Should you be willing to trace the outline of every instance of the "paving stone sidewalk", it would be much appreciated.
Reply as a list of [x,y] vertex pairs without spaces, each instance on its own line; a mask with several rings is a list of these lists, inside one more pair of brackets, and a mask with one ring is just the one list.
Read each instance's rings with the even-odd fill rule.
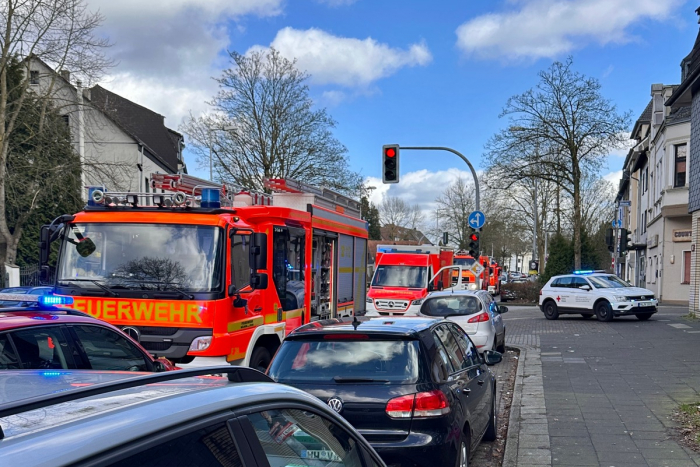
[[507,328],[509,345],[519,347],[521,351],[503,467],[569,466],[574,467],[602,466],[611,467],[687,467],[700,465],[700,456],[677,443],[671,436],[675,423],[670,416],[679,403],[700,402],[700,321],[688,321],[680,317],[688,311],[679,307],[663,307],[650,321],[642,322],[633,318],[617,319],[608,324],[576,317],[564,317],[554,321],[546,321],[536,307],[510,307],[510,312],[504,316]]

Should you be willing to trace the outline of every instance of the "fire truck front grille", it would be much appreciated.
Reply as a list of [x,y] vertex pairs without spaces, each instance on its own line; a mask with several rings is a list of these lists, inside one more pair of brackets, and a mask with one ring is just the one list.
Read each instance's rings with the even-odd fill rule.
[[141,335],[154,335],[167,336],[174,335],[180,329],[175,327],[139,327]]
[[164,351],[170,348],[172,344],[169,342],[151,342],[145,341],[147,342],[140,342],[143,348],[149,351]]
[[404,300],[376,300],[375,303],[376,308],[380,309],[389,310],[404,310],[409,307],[409,302]]

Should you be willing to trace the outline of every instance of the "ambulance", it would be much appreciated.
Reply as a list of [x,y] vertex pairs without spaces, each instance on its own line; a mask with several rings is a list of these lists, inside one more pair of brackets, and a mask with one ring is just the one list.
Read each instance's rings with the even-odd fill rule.
[[53,284],[57,294],[74,297],[73,307],[119,327],[155,356],[167,358],[181,366],[190,365],[241,364],[264,370],[285,336],[295,328],[315,320],[351,316],[365,311],[366,288],[367,224],[360,216],[360,203],[330,190],[317,188],[289,179],[269,179],[264,182],[271,194],[237,190],[183,174],[176,175],[152,174],[148,193],[111,193],[100,187],[89,187],[87,205],[80,213],[59,217],[41,230],[42,278],[48,280],[51,241],[61,241]]
[[448,248],[430,245],[378,245],[373,276],[367,293],[366,306],[368,316],[389,315],[412,315],[417,314],[426,296],[430,291],[464,287],[461,279],[453,285],[451,278],[454,269],[461,270],[459,266],[455,267],[453,263],[454,251]]

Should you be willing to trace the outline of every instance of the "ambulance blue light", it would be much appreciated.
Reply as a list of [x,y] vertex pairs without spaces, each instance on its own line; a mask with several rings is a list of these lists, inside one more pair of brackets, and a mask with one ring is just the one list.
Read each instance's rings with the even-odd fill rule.
[[583,270],[579,271],[574,271],[574,274],[580,275],[583,274],[591,274],[595,271],[591,270]]
[[203,188],[201,196],[201,208],[221,208],[220,197],[220,190],[216,188]]
[[51,307],[61,305],[72,305],[74,302],[72,297],[63,296],[47,295],[43,295],[38,298],[38,302],[40,306],[45,307]]

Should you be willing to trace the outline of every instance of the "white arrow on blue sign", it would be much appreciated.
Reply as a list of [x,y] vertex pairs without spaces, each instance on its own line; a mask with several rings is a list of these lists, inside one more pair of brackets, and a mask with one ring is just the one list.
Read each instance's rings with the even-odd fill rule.
[[483,212],[479,211],[474,211],[469,214],[468,220],[468,224],[473,228],[478,229],[482,228],[485,223],[485,216]]

